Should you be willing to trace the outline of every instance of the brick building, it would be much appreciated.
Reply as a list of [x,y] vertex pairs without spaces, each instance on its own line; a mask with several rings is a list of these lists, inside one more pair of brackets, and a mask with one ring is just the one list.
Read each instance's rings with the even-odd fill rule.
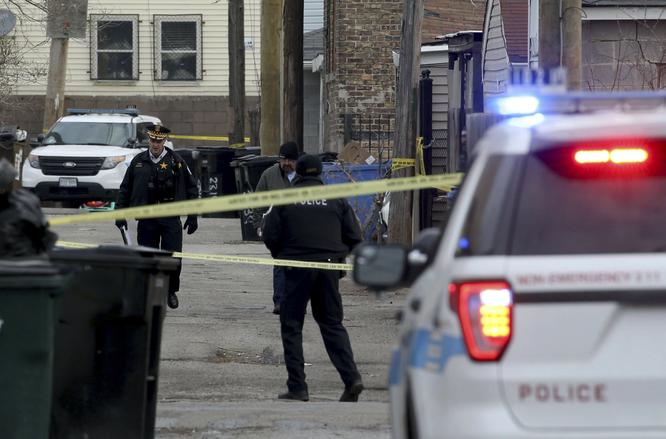
[[[403,0],[326,0],[324,18],[326,37],[324,91],[325,96],[323,149],[338,151],[344,146],[344,125],[345,115],[352,115],[361,121],[356,125],[359,132],[392,132],[395,114],[395,97],[396,71],[391,52],[400,48],[401,25]],[[485,0],[424,0],[424,17],[422,39],[423,43],[434,41],[436,36],[463,30],[479,30],[483,27]]]

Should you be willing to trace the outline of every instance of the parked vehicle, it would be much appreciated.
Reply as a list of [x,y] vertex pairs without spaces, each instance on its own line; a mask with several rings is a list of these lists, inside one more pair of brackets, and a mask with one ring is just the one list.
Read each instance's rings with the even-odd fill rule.
[[[601,111],[584,114],[534,114],[506,120],[490,129],[474,150],[474,158],[461,187],[445,230],[427,229],[409,251],[395,245],[365,245],[356,252],[354,277],[357,282],[377,289],[412,285],[401,314],[399,336],[392,358],[389,379],[394,438],[666,438],[666,351],[660,337],[666,332],[666,205],[662,198],[666,188],[666,110],[644,110],[632,112]],[[562,104],[568,104],[601,97],[581,95],[556,99]]]
[[23,166],[23,187],[34,191],[41,200],[63,201],[77,206],[87,201],[114,201],[126,170],[133,157],[149,145],[144,129],[149,123],[161,124],[160,119],[152,116],[140,115],[137,109],[114,110],[98,109],[71,109],[66,116],[60,118],[46,134],[39,136],[31,142],[33,149]]

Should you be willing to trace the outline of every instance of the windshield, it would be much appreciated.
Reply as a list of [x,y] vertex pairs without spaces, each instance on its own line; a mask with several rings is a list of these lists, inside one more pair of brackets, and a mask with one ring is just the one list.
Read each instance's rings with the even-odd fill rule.
[[127,146],[128,140],[132,135],[131,128],[131,124],[125,123],[76,122],[59,122],[46,134],[42,143],[45,145],[70,144],[110,145],[115,146]]
[[[641,164],[577,163],[572,159],[574,150],[570,147],[549,149],[520,159],[507,157],[489,162],[468,215],[459,251],[459,255],[547,255],[657,252],[666,251],[666,238],[663,231],[666,220],[666,204],[661,198],[666,191],[666,155],[653,145],[647,161]],[[506,172],[509,168],[514,170],[513,175]]]

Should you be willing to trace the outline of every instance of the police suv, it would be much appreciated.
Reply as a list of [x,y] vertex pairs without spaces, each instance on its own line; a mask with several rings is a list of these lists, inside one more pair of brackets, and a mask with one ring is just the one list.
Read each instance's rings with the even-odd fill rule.
[[[501,108],[532,114],[507,119],[491,128],[474,149],[473,158],[445,229],[424,232],[409,252],[398,246],[363,246],[356,252],[354,277],[358,283],[378,288],[413,284],[401,314],[400,336],[392,357],[389,375],[393,432],[395,438],[666,438],[666,163],[666,109],[625,111],[628,102],[666,101],[666,95],[582,95],[514,96],[496,104]],[[621,106],[586,112],[586,103],[609,99]],[[558,114],[548,114],[546,108],[561,108]]]
[[23,187],[33,191],[43,200],[53,200],[69,202],[76,204],[90,200],[111,201],[115,199],[126,170],[133,157],[149,146],[145,129],[147,125],[162,123],[158,118],[139,114],[137,109],[114,110],[86,109],[69,109],[67,115],[59,119],[45,135],[38,136],[37,143],[23,166],[22,181]]

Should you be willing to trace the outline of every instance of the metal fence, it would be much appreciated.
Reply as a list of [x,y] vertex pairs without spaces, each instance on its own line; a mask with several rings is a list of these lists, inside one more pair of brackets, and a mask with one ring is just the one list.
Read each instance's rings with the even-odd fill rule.
[[344,146],[353,141],[358,142],[367,152],[380,161],[385,161],[391,159],[394,141],[395,117],[392,115],[343,114],[344,140]]

